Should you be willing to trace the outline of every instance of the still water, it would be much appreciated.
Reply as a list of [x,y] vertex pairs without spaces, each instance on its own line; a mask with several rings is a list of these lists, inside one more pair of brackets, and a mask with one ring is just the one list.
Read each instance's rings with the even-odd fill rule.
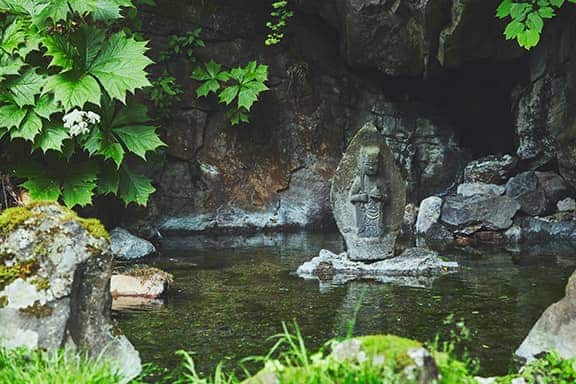
[[292,274],[300,264],[316,255],[321,248],[337,251],[342,250],[342,241],[337,234],[286,234],[269,236],[213,238],[201,237],[165,240],[161,256],[147,262],[174,274],[175,289],[162,305],[114,312],[121,327],[142,355],[144,361],[171,368],[180,362],[173,352],[181,349],[193,351],[200,372],[209,372],[222,360],[235,361],[247,356],[265,353],[272,344],[267,338],[281,331],[281,322],[294,320],[298,323],[310,348],[316,348],[330,338],[344,335],[359,300],[363,297],[355,327],[355,334],[391,333],[424,341],[432,340],[438,331],[445,329],[442,321],[450,314],[463,319],[472,332],[472,338],[468,345],[471,355],[480,359],[482,375],[504,374],[509,370],[513,353],[545,308],[562,297],[565,284],[576,265],[576,251],[565,247],[561,253],[544,248],[515,253],[504,252],[442,253],[443,258],[458,261],[462,267],[459,272],[438,278],[427,288],[404,287],[367,282],[354,282],[343,286],[320,290],[318,282],[300,279]]

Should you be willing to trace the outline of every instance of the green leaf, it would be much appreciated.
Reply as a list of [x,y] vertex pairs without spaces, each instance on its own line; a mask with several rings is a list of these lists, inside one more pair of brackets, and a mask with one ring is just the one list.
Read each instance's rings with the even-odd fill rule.
[[30,69],[21,76],[12,81],[9,85],[9,87],[12,98],[17,105],[21,107],[28,105],[35,106],[35,96],[41,93],[43,87],[46,81],[44,77],[36,73],[35,69]]
[[513,21],[509,23],[504,32],[504,34],[507,40],[513,39],[515,38],[522,33],[525,29],[525,27],[523,23],[517,21]]
[[521,46],[527,49],[531,49],[533,47],[537,45],[540,39],[540,34],[537,30],[528,29],[518,36],[518,41]]
[[562,7],[565,2],[565,0],[549,0],[552,5],[558,8]]
[[543,19],[541,18],[537,12],[533,12],[528,15],[527,20],[527,25],[530,30],[534,30],[535,31],[539,34],[542,32],[544,25]]
[[540,16],[544,19],[549,19],[554,17],[555,16],[555,12],[553,8],[551,7],[541,7],[538,12]]
[[19,71],[23,68],[25,64],[20,57],[16,56],[11,56],[4,54],[0,59],[0,81],[4,80],[8,76],[15,75],[19,75]]
[[6,52],[6,53],[11,54],[21,45],[26,41],[27,31],[27,24],[23,18],[17,18],[5,28],[2,35],[2,39],[0,42],[0,48]]
[[12,130],[10,133],[12,138],[21,138],[28,141],[34,141],[35,137],[39,134],[42,129],[43,125],[42,121],[38,115],[31,111],[29,111],[26,117],[20,127]]
[[238,107],[240,108],[244,108],[249,111],[254,102],[257,101],[258,97],[258,93],[256,92],[252,89],[247,87],[243,87],[240,91],[238,95]]
[[510,15],[510,11],[512,3],[512,0],[503,0],[497,9],[496,14],[497,17],[502,19]]
[[42,131],[36,138],[32,149],[41,149],[45,153],[50,150],[61,152],[64,140],[68,139],[69,137],[68,131],[61,125],[55,125],[47,128]]
[[84,105],[88,102],[98,105],[100,105],[101,91],[97,81],[93,77],[86,75],[77,80],[69,73],[50,76],[46,85],[46,90],[54,92],[55,100],[61,103],[66,111],[69,111],[76,107],[83,109]]
[[46,49],[45,56],[53,57],[49,66],[56,66],[62,68],[62,70],[66,71],[74,69],[75,65],[80,59],[80,54],[77,47],[72,44],[71,40],[59,35],[48,35],[42,39],[42,44]]
[[105,46],[95,60],[89,67],[89,72],[96,77],[110,96],[125,103],[126,93],[133,93],[136,89],[145,87],[151,85],[147,78],[145,68],[153,62],[144,55],[148,49],[145,42],[139,42],[130,37],[129,39],[123,32],[118,32],[110,37]]
[[98,170],[93,163],[86,163],[82,164],[73,164],[70,168],[66,175],[62,185],[62,198],[65,205],[70,208],[77,206],[85,206],[91,204],[93,195],[97,185],[96,183]]
[[97,193],[102,195],[113,194],[117,194],[118,192],[120,179],[118,170],[114,166],[107,162],[101,169],[101,171],[98,176],[97,187]]
[[510,14],[513,19],[518,21],[522,21],[530,10],[532,10],[533,6],[531,3],[512,3],[510,10]]
[[160,147],[165,145],[158,136],[156,132],[156,128],[152,126],[140,125],[136,125],[132,126],[126,126],[112,129],[114,133],[127,148],[127,150],[146,160],[146,152],[153,151]]
[[120,177],[118,194],[125,203],[127,205],[131,203],[135,203],[144,206],[146,206],[150,195],[155,192],[155,188],[153,187],[150,179],[142,175],[133,172],[124,165],[120,170]]
[[235,99],[238,94],[240,90],[240,89],[239,85],[233,85],[235,86],[231,86],[224,88],[224,89],[219,95],[220,102],[222,102],[228,105]]
[[197,88],[196,93],[197,97],[204,97],[211,93],[212,92],[216,93],[220,88],[220,83],[216,80],[207,80],[201,85]]
[[36,201],[57,201],[60,196],[60,186],[58,182],[48,176],[39,176],[37,177],[28,179],[28,180],[20,185],[28,191],[31,200]]
[[43,94],[39,99],[34,109],[35,113],[44,118],[50,121],[50,118],[53,114],[58,112],[62,112],[62,109],[55,100],[53,96],[49,94]]
[[15,105],[11,104],[0,107],[0,127],[5,128],[9,130],[15,127],[19,127],[25,117],[26,117],[27,111]]

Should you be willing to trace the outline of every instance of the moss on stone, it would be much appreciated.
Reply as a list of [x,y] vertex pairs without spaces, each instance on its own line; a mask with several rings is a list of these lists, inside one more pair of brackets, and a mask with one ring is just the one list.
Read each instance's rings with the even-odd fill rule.
[[38,291],[45,291],[49,289],[50,287],[50,283],[49,279],[37,276],[30,280],[30,283],[35,286]]
[[0,216],[0,235],[5,235],[22,225],[25,221],[31,218],[34,214],[28,208],[24,207],[17,207],[4,210]]
[[37,260],[33,259],[25,261],[16,263],[12,266],[0,265],[0,290],[4,290],[4,287],[8,285],[14,281],[19,278],[25,279],[34,275],[38,269],[38,265]]
[[388,359],[394,359],[401,367],[411,363],[411,359],[408,355],[408,351],[424,347],[417,341],[392,335],[376,335],[374,336],[366,336],[357,338],[362,342],[362,350],[369,356],[381,355]]
[[86,229],[89,234],[95,238],[101,238],[110,241],[110,236],[108,232],[98,219],[90,219],[78,218],[81,225]]
[[51,316],[53,311],[51,307],[47,304],[43,305],[38,301],[36,301],[33,305],[26,308],[23,308],[19,309],[19,311],[28,315],[33,316],[37,318],[43,318]]

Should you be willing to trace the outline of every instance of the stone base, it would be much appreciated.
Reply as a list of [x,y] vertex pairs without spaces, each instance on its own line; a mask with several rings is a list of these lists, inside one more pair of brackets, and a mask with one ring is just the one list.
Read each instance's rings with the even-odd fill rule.
[[338,255],[326,250],[321,250],[318,256],[300,266],[296,272],[298,276],[307,279],[316,279],[320,281],[322,288],[337,285],[341,285],[356,279],[368,279],[383,283],[391,283],[404,286],[427,287],[431,285],[435,278],[442,274],[456,271],[458,267],[457,262],[445,262],[441,260],[436,252],[423,248],[410,248],[403,252],[400,256],[368,264],[350,260],[346,252]]

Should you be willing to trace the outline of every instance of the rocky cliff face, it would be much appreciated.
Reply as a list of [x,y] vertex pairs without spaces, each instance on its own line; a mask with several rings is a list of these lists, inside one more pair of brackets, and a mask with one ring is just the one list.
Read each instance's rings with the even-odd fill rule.
[[[155,52],[165,48],[170,34],[182,34],[201,25],[206,48],[197,51],[200,61],[215,60],[227,66],[242,65],[252,59],[270,65],[270,88],[251,112],[251,124],[231,128],[222,109],[214,100],[199,100],[194,97],[195,85],[189,78],[194,65],[184,60],[170,63],[186,92],[166,127],[167,160],[153,172],[158,190],[147,211],[128,214],[135,226],[157,229],[164,233],[325,226],[332,223],[328,198],[329,184],[341,155],[355,131],[368,121],[373,121],[390,144],[407,180],[408,199],[416,203],[430,195],[446,193],[456,185],[465,165],[475,156],[514,151],[512,135],[515,131],[519,157],[534,165],[533,159],[545,157],[566,123],[561,100],[571,77],[567,74],[569,49],[558,51],[556,34],[546,39],[530,65],[530,79],[517,89],[514,100],[515,124],[512,123],[511,91],[528,66],[513,60],[523,53],[501,37],[502,25],[492,16],[498,1],[472,0],[440,1],[323,0],[316,2],[294,1],[295,17],[290,20],[290,29],[281,46],[267,47],[263,44],[268,3],[261,1],[233,1],[189,2],[181,0],[163,0],[146,15],[145,28]],[[562,144],[557,157],[564,176],[569,177],[572,146]],[[561,68],[560,75],[547,64],[538,65],[538,58],[547,57],[552,49]],[[530,138],[546,136],[546,146],[531,147]],[[547,119],[555,121],[555,125],[537,123]]]

